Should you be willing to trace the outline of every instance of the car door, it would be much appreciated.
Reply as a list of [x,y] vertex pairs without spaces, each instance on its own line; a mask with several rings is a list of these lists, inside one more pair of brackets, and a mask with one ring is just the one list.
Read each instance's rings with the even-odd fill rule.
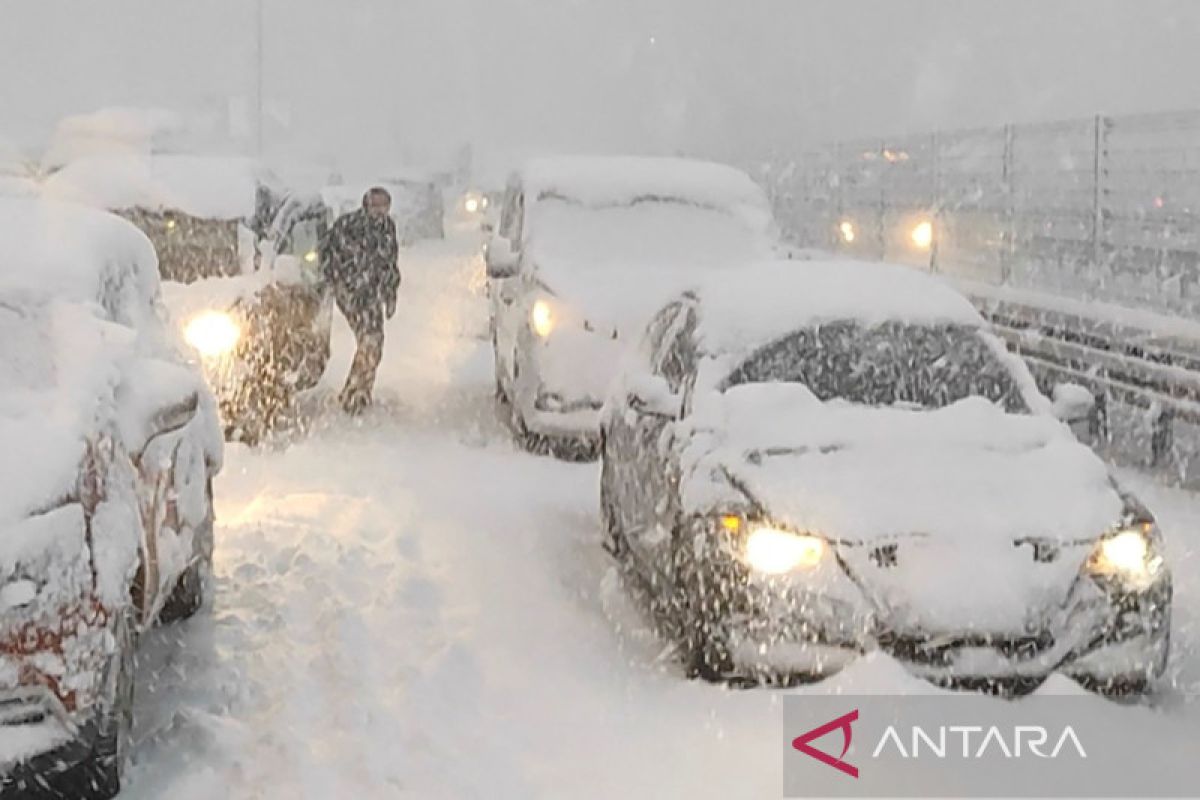
[[[513,357],[516,350],[520,326],[524,322],[520,314],[523,279],[520,269],[513,277],[490,279],[490,293],[492,309],[493,333],[498,373],[510,388],[513,376]],[[524,194],[519,184],[510,187],[506,196],[500,228],[498,235],[507,241],[513,252],[520,256],[524,217]]]
[[652,379],[655,356],[661,348],[663,339],[674,320],[681,313],[682,303],[675,302],[660,310],[649,323],[636,352],[631,355],[620,377],[621,384],[611,402],[602,425],[605,439],[603,465],[606,496],[605,500],[610,506],[610,510],[622,530],[628,532],[641,516],[632,507],[635,498],[632,491],[641,477],[642,466],[637,424],[638,416],[631,406],[631,395],[636,385],[644,379]]
[[669,429],[682,415],[684,389],[696,364],[696,349],[693,339],[696,323],[696,309],[682,304],[667,328],[651,365],[650,391],[666,391],[661,397],[646,397],[632,405],[631,452],[637,453],[633,478],[628,485],[630,517],[627,526],[630,550],[646,573],[666,574],[675,512],[676,476],[669,450]]

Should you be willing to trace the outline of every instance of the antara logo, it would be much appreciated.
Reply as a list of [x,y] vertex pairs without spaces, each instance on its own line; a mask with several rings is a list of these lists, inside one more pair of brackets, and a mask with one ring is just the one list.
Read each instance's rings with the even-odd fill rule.
[[[998,726],[940,726],[935,737],[919,726],[911,728],[910,747],[906,749],[904,741],[894,726],[887,727],[871,757],[877,758],[889,744],[904,758],[918,758],[921,754],[922,744],[936,758],[946,758],[949,747],[955,737],[961,740],[961,755],[963,759],[982,759],[991,749],[1007,758],[1022,758],[1024,745],[1028,753],[1040,758],[1057,758],[1062,750],[1069,745],[1081,759],[1088,756],[1072,727],[1067,725],[1056,739],[1052,750],[1044,753],[1043,748],[1050,739],[1050,732],[1043,726],[1015,726],[1007,737]],[[971,746],[971,734],[981,734],[976,749]]]
[[[1057,758],[1064,750],[1073,751],[1080,759],[1088,757],[1078,736],[1071,726],[1067,726],[1055,737],[1043,726],[1015,726],[1009,731],[996,726],[985,727],[976,725],[941,726],[933,732],[914,725],[904,738],[894,725],[888,725],[871,755],[872,760],[892,749],[904,759],[919,758],[927,755],[938,758],[956,757],[959,751],[963,759],[982,759],[990,753],[1008,758],[1021,758],[1027,754],[1041,758]],[[852,724],[859,719],[859,709],[847,713],[803,734],[792,741],[793,748],[804,754],[857,779],[860,769],[845,760],[853,738]],[[840,729],[844,745],[837,757],[811,746],[813,742]],[[954,748],[955,740],[962,744]]]
[[[858,719],[860,712],[856,709],[849,713],[811,730],[793,740],[792,745],[795,749],[857,779],[859,775],[859,769],[843,760],[850,747],[852,739],[852,723]],[[836,758],[811,746],[810,742],[820,738],[833,731],[840,729],[843,734],[843,747],[840,755]]]

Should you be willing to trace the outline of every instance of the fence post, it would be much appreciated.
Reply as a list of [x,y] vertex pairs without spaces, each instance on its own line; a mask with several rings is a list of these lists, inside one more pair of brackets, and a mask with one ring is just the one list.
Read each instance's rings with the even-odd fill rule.
[[848,244],[844,239],[841,229],[841,224],[845,217],[843,181],[844,177],[842,173],[843,166],[842,145],[838,140],[833,147],[833,160],[831,172],[835,185],[835,214],[831,232],[836,250],[845,250]]
[[887,239],[886,216],[887,205],[886,190],[886,181],[887,171],[883,166],[887,149],[886,141],[881,141],[877,152],[878,160],[878,167],[876,171],[879,185],[879,205],[877,209],[877,227],[880,256],[880,260],[887,261]]
[[1173,431],[1174,414],[1172,409],[1164,407],[1156,410],[1152,423],[1151,446],[1151,466],[1155,468],[1164,466],[1171,455],[1174,440]]
[[1106,139],[1107,119],[1101,115],[1096,115],[1094,121],[1093,197],[1092,242],[1092,266],[1094,270],[1099,270],[1102,259],[1102,242],[1104,230],[1103,183],[1106,165]]
[[937,272],[939,267],[938,261],[939,245],[943,230],[942,197],[941,169],[939,143],[939,134],[935,131],[931,136],[932,192],[932,217],[931,222],[933,235],[930,247],[929,268],[930,272]]
[[1004,229],[1000,254],[1001,266],[1001,284],[1006,285],[1011,282],[1013,261],[1015,256],[1015,197],[1013,168],[1014,156],[1015,132],[1014,126],[1010,124],[1004,127],[1004,146],[1002,160],[1002,187],[1004,207],[1003,214]]

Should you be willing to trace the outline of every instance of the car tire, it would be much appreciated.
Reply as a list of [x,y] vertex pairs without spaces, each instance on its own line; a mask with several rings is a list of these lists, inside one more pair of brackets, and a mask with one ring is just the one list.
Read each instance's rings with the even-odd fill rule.
[[95,797],[115,797],[121,790],[132,747],[135,682],[135,644],[131,614],[126,613],[120,617],[115,630],[116,648],[108,667],[107,694],[97,720],[95,744],[92,753],[93,774],[92,783],[95,789]]

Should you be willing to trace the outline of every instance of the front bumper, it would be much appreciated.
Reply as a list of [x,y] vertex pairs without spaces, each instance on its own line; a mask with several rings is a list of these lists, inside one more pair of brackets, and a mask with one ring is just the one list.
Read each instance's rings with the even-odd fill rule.
[[23,759],[0,766],[0,800],[61,800],[68,798],[80,800],[109,795],[102,788],[105,782],[102,776],[102,755],[98,753],[98,738],[96,725],[90,722],[54,746]]
[[827,576],[807,586],[786,580],[757,580],[738,565],[731,570],[728,564],[708,576],[709,588],[726,587],[722,600],[707,605],[714,614],[703,623],[710,630],[718,630],[737,672],[796,672],[819,678],[833,674],[867,650],[882,650],[900,662],[913,674],[941,686],[966,687],[1013,682],[1035,685],[1056,671],[1092,686],[1143,684],[1163,674],[1168,656],[1172,586],[1169,572],[1144,591],[1130,591],[1081,576],[1065,605],[1049,617],[1046,626],[1033,630],[995,633],[967,630],[897,630],[886,623],[886,610],[870,608],[852,588]]

